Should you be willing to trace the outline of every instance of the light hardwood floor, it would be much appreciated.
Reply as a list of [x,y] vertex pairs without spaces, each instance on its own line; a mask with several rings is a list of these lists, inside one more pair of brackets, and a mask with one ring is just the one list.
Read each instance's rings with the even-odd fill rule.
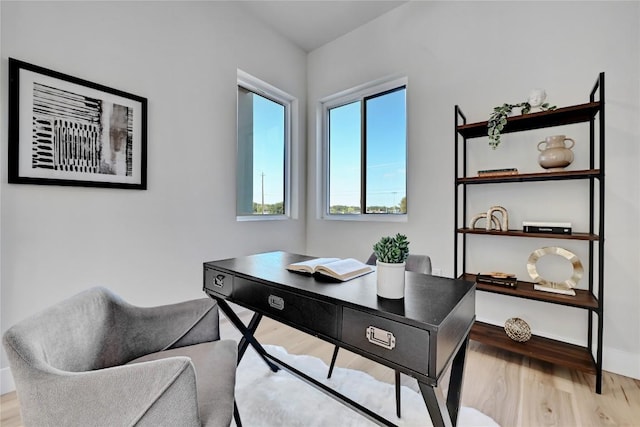
[[[471,341],[467,358],[462,399],[463,405],[475,408],[490,416],[503,427],[519,426],[526,427],[558,426],[562,427],[617,426],[640,426],[640,381],[607,372],[604,373],[602,395],[594,394],[594,376],[557,367],[502,351]],[[261,343],[284,346],[290,353],[314,355],[329,363],[333,349],[332,345],[266,318],[264,318],[256,334]],[[394,383],[394,372],[388,368],[341,349],[337,361],[337,366],[362,370],[382,381]],[[13,391],[1,396],[0,423],[2,427],[22,427],[16,395]],[[238,339],[239,335],[224,318],[221,322],[222,337]],[[415,380],[403,375],[403,384],[411,386]],[[446,378],[441,384],[446,390],[447,382]],[[249,312],[241,315],[247,321]]]

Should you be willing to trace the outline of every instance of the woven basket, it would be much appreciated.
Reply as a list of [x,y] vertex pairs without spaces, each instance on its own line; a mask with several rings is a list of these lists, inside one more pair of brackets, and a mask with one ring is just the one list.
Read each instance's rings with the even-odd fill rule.
[[528,341],[531,337],[531,329],[529,325],[522,319],[518,318],[509,318],[505,323],[504,329],[507,335],[513,340],[519,342],[524,342]]

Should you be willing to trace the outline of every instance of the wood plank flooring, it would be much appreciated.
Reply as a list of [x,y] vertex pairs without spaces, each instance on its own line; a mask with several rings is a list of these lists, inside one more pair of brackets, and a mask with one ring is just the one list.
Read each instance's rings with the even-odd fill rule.
[[[471,341],[466,365],[462,401],[463,405],[475,408],[490,416],[503,427],[538,427],[549,426],[572,427],[620,426],[640,426],[640,381],[607,372],[603,374],[603,392],[600,396],[594,393],[594,376],[536,361]],[[329,363],[333,349],[332,345],[266,318],[264,318],[256,334],[261,343],[284,346],[290,353],[314,355]],[[388,368],[341,349],[337,361],[337,366],[365,371],[379,380],[394,383],[394,372]],[[0,426],[5,427],[22,427],[16,394],[12,392],[1,396],[0,407]],[[223,338],[239,339],[239,334],[221,314],[221,333]],[[403,375],[402,384],[415,388],[415,380]],[[251,313],[245,312],[240,315],[247,322]],[[441,384],[446,389],[447,379]]]

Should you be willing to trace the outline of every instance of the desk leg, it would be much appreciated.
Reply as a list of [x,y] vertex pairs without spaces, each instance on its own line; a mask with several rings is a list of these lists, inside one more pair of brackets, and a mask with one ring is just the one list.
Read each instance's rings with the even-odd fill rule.
[[441,390],[439,387],[434,387],[418,382],[421,392],[434,427],[451,427],[453,426],[451,418],[448,413],[446,403]]
[[[252,336],[254,336],[254,334],[257,329],[262,318],[262,315],[255,312],[249,324],[246,328],[246,332]],[[244,355],[245,351],[249,344],[249,342],[244,334],[239,343],[238,350],[238,361],[240,361]]]
[[330,366],[327,377],[327,379],[331,378],[332,373],[334,368],[338,353],[339,349],[339,346],[335,345],[331,361]]
[[266,358],[267,352],[255,338],[253,334],[257,328],[262,317],[262,315],[255,313],[250,323],[249,327],[245,326],[241,320],[224,299],[215,298],[220,308],[227,317],[242,334],[243,336],[239,344],[238,353],[238,364],[240,363],[241,359],[245,352],[248,345],[251,344],[252,346],[273,372],[277,372],[279,367]]
[[469,339],[468,336],[460,347],[453,360],[451,370],[447,399],[445,401],[442,391],[439,387],[432,387],[421,382],[418,382],[422,395],[430,415],[434,427],[446,427],[455,426],[457,422],[460,405],[463,381],[464,367]]
[[463,386],[464,374],[464,369],[469,340],[469,336],[468,335],[454,358],[452,365],[447,396],[447,407],[453,424],[456,425],[459,411]]
[[400,371],[396,370],[395,371],[395,385],[396,407],[396,413],[398,418],[401,418],[401,380]]

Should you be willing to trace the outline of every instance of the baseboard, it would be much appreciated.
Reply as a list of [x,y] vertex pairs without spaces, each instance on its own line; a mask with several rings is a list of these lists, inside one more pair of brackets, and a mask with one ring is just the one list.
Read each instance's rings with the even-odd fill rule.
[[15,384],[9,367],[4,368],[0,369],[0,394],[3,394],[11,392],[15,390]]
[[640,379],[640,355],[615,349],[604,347],[603,350],[603,370],[611,372],[636,379]]

